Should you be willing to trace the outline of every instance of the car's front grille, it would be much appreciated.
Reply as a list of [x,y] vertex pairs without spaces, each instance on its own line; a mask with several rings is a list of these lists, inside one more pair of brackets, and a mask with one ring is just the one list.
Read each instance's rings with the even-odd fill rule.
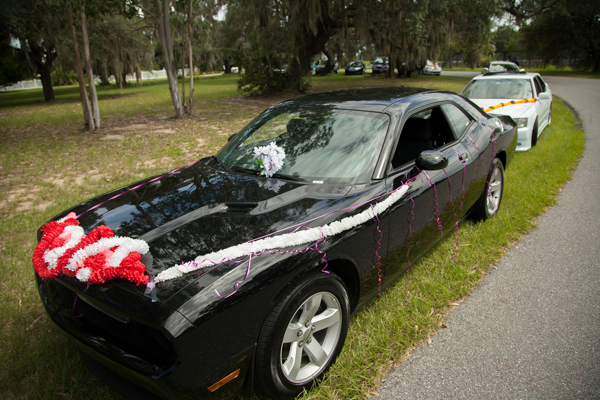
[[[84,295],[78,295],[64,284],[54,283],[54,287],[58,296],[54,299],[61,303],[61,313],[63,317],[55,321],[65,330],[99,352],[122,363],[126,360],[129,367],[147,375],[155,375],[170,370],[177,362],[176,350],[171,342],[161,330],[131,318],[106,305]],[[66,322],[66,313],[71,314],[67,327],[62,321]],[[149,362],[156,369],[145,364]]]

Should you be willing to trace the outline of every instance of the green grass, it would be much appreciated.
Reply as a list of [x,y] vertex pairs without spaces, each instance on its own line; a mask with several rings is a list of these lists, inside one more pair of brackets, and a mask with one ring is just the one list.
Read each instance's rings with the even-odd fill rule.
[[[43,308],[34,284],[31,256],[37,228],[55,214],[90,197],[134,181],[187,163],[213,152],[260,111],[279,100],[290,96],[244,98],[235,94],[237,76],[195,79],[195,117],[179,120],[164,119],[173,114],[168,89],[163,81],[138,88],[99,88],[104,129],[97,133],[83,132],[77,88],[57,88],[57,101],[49,105],[39,101],[42,92],[0,93],[0,340],[0,392],[3,398],[64,399],[115,399],[120,397],[86,370],[73,347],[52,323]],[[543,132],[536,147],[525,153],[518,153],[507,171],[505,195],[500,213],[490,221],[477,224],[467,222],[460,225],[457,261],[452,261],[455,240],[450,236],[413,267],[408,275],[386,289],[380,301],[373,302],[352,319],[347,343],[338,361],[321,385],[303,397],[307,399],[364,398],[377,385],[387,368],[396,363],[413,347],[433,336],[449,310],[473,289],[489,267],[497,263],[507,248],[535,226],[535,218],[554,202],[562,184],[567,181],[583,150],[584,134],[577,129],[573,114],[555,98],[552,125]],[[421,86],[460,91],[468,79],[423,76],[392,80],[367,76],[346,77],[339,74],[326,77],[312,77],[313,91],[366,86]],[[120,138],[112,140],[102,140],[112,135]]]

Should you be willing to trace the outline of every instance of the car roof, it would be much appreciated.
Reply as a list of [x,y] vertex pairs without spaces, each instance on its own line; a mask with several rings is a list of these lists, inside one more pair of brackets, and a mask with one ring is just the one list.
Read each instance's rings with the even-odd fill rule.
[[429,93],[450,93],[422,88],[402,87],[380,87],[378,88],[358,88],[323,92],[301,96],[282,102],[275,106],[287,106],[292,104],[321,105],[333,106],[334,108],[381,112],[393,104],[415,95]]
[[506,79],[531,79],[534,77],[539,75],[538,73],[522,72],[501,72],[497,73],[483,74],[477,76],[472,79],[475,80],[484,80],[489,79],[487,80]]

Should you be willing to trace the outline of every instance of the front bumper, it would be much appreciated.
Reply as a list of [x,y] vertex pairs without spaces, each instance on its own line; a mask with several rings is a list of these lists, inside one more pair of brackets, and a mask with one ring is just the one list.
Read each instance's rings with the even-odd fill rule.
[[[127,397],[136,398],[132,393],[150,392],[156,397],[166,399],[220,398],[239,393],[250,368],[254,346],[248,348],[232,357],[226,358],[212,346],[199,329],[189,324],[186,329],[185,321],[179,323],[179,331],[169,325],[169,316],[174,312],[163,305],[144,301],[134,294],[123,291],[114,297],[116,288],[111,288],[114,307],[96,299],[102,288],[89,287],[90,294],[71,286],[59,277],[53,280],[43,280],[36,275],[39,292],[43,303],[52,320],[83,354],[86,364],[92,365],[91,371],[108,384]],[[218,390],[212,392],[207,389],[239,368],[239,376]],[[176,332],[176,338],[169,330]]]
[[531,144],[532,128],[528,126],[529,127],[523,128],[518,128],[517,131],[517,135],[518,137],[516,151],[526,151],[530,149],[531,149]]

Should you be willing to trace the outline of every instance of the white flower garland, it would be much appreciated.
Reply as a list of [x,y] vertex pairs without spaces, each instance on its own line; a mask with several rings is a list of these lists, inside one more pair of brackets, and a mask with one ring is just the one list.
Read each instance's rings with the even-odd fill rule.
[[114,237],[110,238],[103,238],[75,252],[65,267],[72,271],[76,271],[78,265],[83,263],[87,257],[91,257],[110,250],[112,247],[118,247],[111,255],[108,265],[111,267],[118,267],[121,262],[126,257],[132,252],[137,252],[140,254],[144,254],[149,251],[149,247],[147,243],[140,239],[134,239],[127,237]]
[[168,268],[157,275],[148,286],[153,287],[155,283],[167,281],[181,276],[186,273],[223,262],[224,260],[241,258],[264,251],[296,246],[317,241],[324,237],[333,236],[366,222],[381,214],[404,196],[410,187],[406,184],[396,190],[386,199],[358,214],[323,226],[253,241],[234,246],[215,252],[206,255],[198,256],[195,260]]

